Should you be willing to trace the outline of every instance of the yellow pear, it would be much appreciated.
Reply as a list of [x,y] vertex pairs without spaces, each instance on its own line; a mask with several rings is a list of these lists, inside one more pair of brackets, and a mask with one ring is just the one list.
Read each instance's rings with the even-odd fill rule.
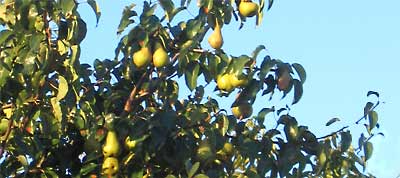
[[247,85],[248,81],[248,80],[244,75],[240,75],[238,76],[234,74],[231,74],[231,82],[232,86],[236,88],[237,87],[242,87],[246,85]]
[[259,5],[256,3],[249,1],[241,1],[239,5],[239,12],[242,16],[247,17],[252,17],[258,13]]
[[119,141],[118,143],[118,138],[116,132],[112,131],[108,131],[108,132],[106,136],[106,140],[105,144],[103,148],[103,153],[104,157],[110,157],[117,156],[119,152],[120,148]]
[[115,175],[118,171],[119,170],[119,166],[118,159],[117,159],[113,157],[108,157],[104,159],[102,166],[102,171],[103,175],[106,175],[110,177]]
[[232,108],[232,113],[236,118],[241,119],[247,118],[251,116],[253,112],[253,108],[252,108],[251,104],[247,103],[242,103],[237,106],[232,107],[231,110]]
[[166,51],[162,46],[161,44],[157,44],[156,46],[156,50],[154,51],[152,60],[155,67],[159,68],[163,67],[168,64],[169,60],[169,57]]
[[229,92],[233,90],[234,88],[232,84],[231,83],[231,75],[227,74],[223,74],[223,75],[217,78],[217,87],[221,90],[223,90]]
[[215,27],[213,33],[209,36],[208,41],[209,45],[213,48],[216,49],[220,49],[222,47],[223,43],[223,39],[221,31],[221,27],[219,25],[217,21],[216,22]]
[[152,60],[152,56],[151,51],[148,47],[143,47],[138,51],[136,51],[133,55],[133,62],[136,66],[137,68],[141,68],[147,66],[150,62]]

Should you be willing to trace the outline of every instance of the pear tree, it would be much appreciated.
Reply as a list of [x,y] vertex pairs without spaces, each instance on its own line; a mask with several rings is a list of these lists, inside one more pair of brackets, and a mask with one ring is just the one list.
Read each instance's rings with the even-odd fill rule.
[[[263,15],[271,8],[273,1],[227,0],[200,0],[196,2],[187,0],[134,1],[123,9],[117,33],[121,39],[115,46],[115,59],[95,59],[92,64],[83,63],[80,58],[81,44],[87,33],[87,19],[82,19],[77,7],[90,6],[98,23],[101,13],[100,8],[95,0],[78,1],[74,0],[2,0],[0,6],[0,177],[166,177],[171,178],[248,177],[372,177],[365,169],[373,151],[372,139],[379,134],[378,114],[374,109],[380,104],[379,93],[371,91],[367,95],[369,99],[356,123],[348,125],[327,135],[317,136],[314,131],[301,123],[302,119],[291,115],[288,108],[300,101],[307,75],[301,64],[282,61],[260,53],[266,48],[262,45],[256,46],[251,54],[228,54],[224,49],[222,27],[252,25],[248,19],[254,19],[257,25],[261,24]],[[268,101],[279,96],[293,99],[285,108],[270,107],[254,104],[256,99]],[[366,130],[357,139],[351,129],[365,126]],[[188,9],[195,9],[196,13],[188,17],[179,16]],[[273,117],[278,118],[273,126],[264,123]],[[327,126],[339,121],[339,119],[328,120]],[[179,93],[186,90],[191,91],[184,95]]]

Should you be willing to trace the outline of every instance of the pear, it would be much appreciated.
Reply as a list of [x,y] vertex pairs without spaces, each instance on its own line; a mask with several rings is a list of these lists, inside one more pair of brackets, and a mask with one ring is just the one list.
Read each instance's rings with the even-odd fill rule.
[[103,162],[102,167],[102,171],[103,175],[106,175],[110,177],[114,175],[118,172],[119,168],[119,166],[118,159],[117,159],[113,157],[107,157]]
[[155,67],[159,68],[163,67],[168,64],[169,60],[169,57],[166,51],[162,45],[158,43],[156,45],[156,49],[153,54],[152,60]]
[[105,144],[103,148],[103,153],[104,157],[110,157],[117,156],[119,152],[120,148],[119,141],[118,143],[118,138],[116,132],[112,131],[108,131],[106,138],[106,140]]
[[252,105],[248,103],[242,103],[237,106],[235,106],[231,108],[232,110],[232,114],[237,118],[240,120],[246,118],[250,117],[252,115],[253,111]]
[[223,74],[223,75],[217,78],[217,87],[221,90],[223,90],[229,92],[233,90],[234,88],[234,87],[231,82],[231,75],[229,74]]
[[243,87],[247,85],[248,81],[247,77],[246,76],[241,74],[242,75],[239,75],[231,74],[231,82],[232,86],[236,88],[237,87]]
[[150,62],[152,60],[152,56],[151,51],[148,47],[143,47],[138,51],[136,51],[133,55],[133,62],[136,66],[137,68],[141,68],[147,66]]
[[241,1],[239,5],[239,11],[240,15],[244,16],[245,17],[252,17],[258,13],[259,5],[256,3],[249,1]]
[[215,49],[219,49],[221,48],[223,44],[223,40],[221,31],[221,27],[219,25],[217,20],[215,26],[213,33],[209,36],[208,41],[209,45],[213,48]]

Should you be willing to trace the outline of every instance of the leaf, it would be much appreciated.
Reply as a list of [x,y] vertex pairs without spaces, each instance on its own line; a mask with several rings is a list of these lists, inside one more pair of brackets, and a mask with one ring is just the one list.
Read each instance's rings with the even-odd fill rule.
[[59,3],[60,1],[60,5],[62,10],[64,14],[72,13],[72,12],[76,5],[74,0],[60,0]]
[[341,132],[341,150],[342,152],[346,152],[350,146],[352,141],[352,136],[350,132],[351,131],[347,131],[345,132]]
[[189,63],[185,72],[185,78],[186,84],[190,90],[191,91],[196,88],[197,84],[197,80],[199,72],[200,66],[197,62],[192,62],[190,63]]
[[272,59],[268,56],[266,56],[263,61],[261,65],[261,69],[259,74],[259,78],[262,80],[264,80],[265,76],[269,73],[272,68],[276,63],[276,61],[274,60],[270,60]]
[[326,126],[329,126],[334,123],[340,121],[340,119],[338,118],[333,118],[329,120],[326,124]]
[[292,66],[295,70],[300,79],[301,83],[304,84],[306,80],[306,74],[305,70],[302,65],[298,64],[299,63],[295,63],[293,64],[292,65]]
[[83,166],[80,171],[80,174],[85,175],[86,175],[93,171],[98,165],[94,163],[90,163],[88,164]]
[[258,114],[256,118],[256,119],[260,125],[264,125],[263,124],[265,120],[265,116],[270,113],[275,111],[274,107],[270,108],[263,108]]
[[223,120],[223,127],[221,128],[222,136],[225,136],[229,128],[229,123],[230,125],[229,118],[225,115],[222,116]]
[[121,17],[117,32],[117,34],[118,34],[122,33],[127,26],[135,22],[129,18],[132,18],[130,17],[137,16],[137,14],[136,12],[132,10],[136,5],[135,4],[131,4],[131,5],[125,7],[122,13],[122,17]]
[[376,126],[378,119],[378,115],[376,111],[370,111],[368,115],[369,123],[369,130],[371,130]]
[[166,15],[167,20],[170,21],[171,21],[173,17],[172,15],[174,8],[174,4],[172,0],[158,0],[159,3],[164,10]]
[[298,103],[298,102],[301,98],[303,94],[303,86],[301,82],[299,80],[295,79],[293,80],[294,90],[294,96],[292,104],[293,105],[297,103]]
[[368,116],[368,115],[372,108],[374,104],[371,102],[367,102],[364,108],[364,117]]
[[3,66],[0,61],[0,87],[3,87],[6,83],[10,73],[10,71],[4,67]]
[[61,122],[62,118],[62,112],[59,101],[56,97],[54,97],[50,99],[51,103],[53,107],[53,113],[56,119],[60,122]]
[[197,171],[200,165],[200,164],[201,163],[197,162],[193,164],[190,170],[187,174],[188,174],[188,177],[193,177],[193,176]]
[[260,51],[267,48],[263,45],[258,45],[260,46],[256,46],[258,47],[253,51],[251,57],[252,55],[253,60],[255,60],[260,52],[262,52]]
[[12,31],[8,30],[2,30],[0,33],[0,45],[1,45],[6,41],[8,40],[6,39],[10,39],[9,38],[13,33]]
[[68,91],[68,84],[65,78],[60,75],[59,75],[58,79],[59,81],[58,92],[56,97],[57,99],[57,101],[59,101],[65,97]]
[[373,151],[373,144],[370,142],[366,142],[364,145],[364,149],[365,161],[366,161],[370,158],[371,158]]
[[203,174],[197,174],[197,175],[192,178],[209,178],[207,175]]
[[271,6],[272,7],[274,0],[269,0],[268,6],[267,10],[270,10]]
[[94,0],[87,0],[87,2],[93,10],[96,16],[96,25],[97,27],[101,14],[101,12],[99,7],[96,1]]
[[371,95],[374,95],[378,97],[379,99],[379,93],[374,91],[368,91],[367,96],[367,97]]

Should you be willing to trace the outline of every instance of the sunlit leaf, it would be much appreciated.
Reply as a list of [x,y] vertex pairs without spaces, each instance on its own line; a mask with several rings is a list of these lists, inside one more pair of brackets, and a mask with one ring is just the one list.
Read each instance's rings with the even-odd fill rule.
[[188,177],[193,177],[193,176],[197,171],[200,165],[200,162],[197,162],[193,164],[190,170],[187,174],[188,174]]
[[87,0],[87,2],[93,10],[96,16],[96,27],[98,23],[101,15],[101,12],[99,7],[96,1],[94,0]]
[[59,3],[60,1],[60,5],[62,10],[64,14],[71,13],[72,13],[72,12],[75,7],[75,5],[76,5],[74,0],[60,0]]
[[371,142],[367,142],[364,144],[364,148],[363,146],[364,152],[365,160],[369,160],[369,158],[371,158],[373,151],[373,144]]
[[378,121],[378,115],[376,111],[370,111],[368,115],[369,123],[369,129],[372,130],[376,125]]
[[59,101],[65,97],[68,91],[68,83],[64,77],[60,75],[59,74],[58,81],[59,79],[59,83],[58,90],[57,97],[56,97],[58,101]]

